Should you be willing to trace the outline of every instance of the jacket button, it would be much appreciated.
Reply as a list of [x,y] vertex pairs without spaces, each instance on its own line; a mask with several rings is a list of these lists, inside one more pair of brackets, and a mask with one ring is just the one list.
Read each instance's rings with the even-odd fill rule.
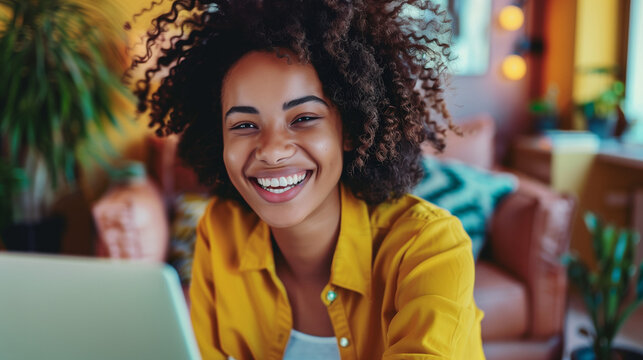
[[329,290],[326,295],[326,300],[330,303],[331,303],[337,298],[337,294],[333,290]]
[[339,341],[339,344],[340,346],[345,348],[349,346],[350,344],[349,339],[345,337],[341,337]]

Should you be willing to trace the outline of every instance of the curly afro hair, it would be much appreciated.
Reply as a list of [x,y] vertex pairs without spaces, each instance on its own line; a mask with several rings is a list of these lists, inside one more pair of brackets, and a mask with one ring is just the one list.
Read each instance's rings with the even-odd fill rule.
[[[428,140],[439,152],[444,146],[444,124],[453,129],[443,98],[446,64],[450,57],[450,27],[446,13],[428,1],[304,0],[175,0],[169,11],[154,18],[146,39],[146,54],[134,58],[130,71],[143,66],[144,74],[134,83],[139,112],[150,111],[151,125],[159,136],[176,133],[181,135],[178,151],[180,157],[217,196],[244,201],[229,180],[223,161],[221,86],[227,70],[246,53],[255,50],[278,52],[286,48],[298,57],[299,62],[312,64],[317,71],[326,95],[340,111],[345,135],[354,149],[345,153],[341,180],[358,197],[372,205],[399,197],[410,190],[422,177],[420,144]],[[154,90],[154,78],[160,75],[163,79]]]

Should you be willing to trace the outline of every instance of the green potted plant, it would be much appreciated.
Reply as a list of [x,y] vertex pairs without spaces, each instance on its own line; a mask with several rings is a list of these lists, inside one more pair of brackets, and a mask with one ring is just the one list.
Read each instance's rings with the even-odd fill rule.
[[611,85],[596,98],[589,102],[582,104],[581,108],[587,123],[588,130],[595,133],[601,137],[606,138],[614,135],[614,129],[618,121],[618,117],[622,115],[621,105],[624,98],[625,88],[624,84],[620,81],[614,81]]
[[557,99],[559,91],[557,86],[554,84],[550,84],[547,89],[546,93],[543,97],[535,99],[529,102],[528,107],[532,122],[534,125],[536,131],[541,133],[549,130],[556,129],[558,125],[558,118]]
[[[98,8],[94,3],[69,0],[0,0],[0,156],[7,166],[23,169],[28,180],[24,190],[12,195],[13,224],[23,228],[16,235],[18,241],[26,236],[31,238],[35,227],[47,217],[49,208],[61,191],[73,189],[77,180],[78,150],[81,144],[96,141],[90,139],[101,134],[106,119],[116,125],[114,98],[115,90],[125,94],[127,90],[120,80],[123,62],[119,45],[120,37],[112,22],[107,19],[103,1]],[[6,244],[16,228],[7,231],[6,226],[2,234]]]
[[[591,234],[594,253],[596,260],[596,265],[593,269],[575,255],[567,255],[566,262],[570,282],[578,289],[589,314],[593,325],[593,331],[588,329],[580,329],[581,333],[592,338],[592,347],[577,349],[572,354],[572,359],[594,359],[598,360],[619,359],[643,359],[643,355],[624,349],[613,348],[613,340],[621,327],[628,318],[643,301],[643,263],[635,265],[635,250],[640,237],[633,229],[618,228],[605,223],[589,211],[584,218],[587,227]],[[634,284],[634,293],[632,293],[632,284]]]

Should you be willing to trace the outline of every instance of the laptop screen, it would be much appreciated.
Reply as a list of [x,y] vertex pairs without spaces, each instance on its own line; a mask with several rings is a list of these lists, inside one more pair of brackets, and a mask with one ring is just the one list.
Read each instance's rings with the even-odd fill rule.
[[2,359],[194,359],[200,358],[176,272],[168,265],[118,260],[45,255],[31,255],[11,253],[0,253],[0,351]]

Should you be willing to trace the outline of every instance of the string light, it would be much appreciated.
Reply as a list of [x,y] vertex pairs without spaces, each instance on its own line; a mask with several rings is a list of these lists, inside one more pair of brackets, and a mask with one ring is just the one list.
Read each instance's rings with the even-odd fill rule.
[[[506,56],[503,61],[501,66],[501,70],[503,74],[507,79],[516,81],[525,77],[527,70],[527,65],[525,60],[522,55],[531,51],[532,43],[527,40],[519,40],[515,45],[513,54]],[[524,5],[524,1],[515,0],[512,5],[505,6],[500,12],[498,17],[498,21],[501,28],[507,31],[515,31],[519,29],[524,25],[525,17],[522,7]]]
[[521,79],[526,75],[527,67],[525,59],[519,55],[513,54],[506,57],[505,58],[502,63],[502,71],[505,77],[511,80],[519,80]]
[[514,31],[518,29],[523,25],[524,21],[524,14],[521,8],[514,5],[510,5],[503,8],[500,13],[498,19],[501,27],[508,31]]

